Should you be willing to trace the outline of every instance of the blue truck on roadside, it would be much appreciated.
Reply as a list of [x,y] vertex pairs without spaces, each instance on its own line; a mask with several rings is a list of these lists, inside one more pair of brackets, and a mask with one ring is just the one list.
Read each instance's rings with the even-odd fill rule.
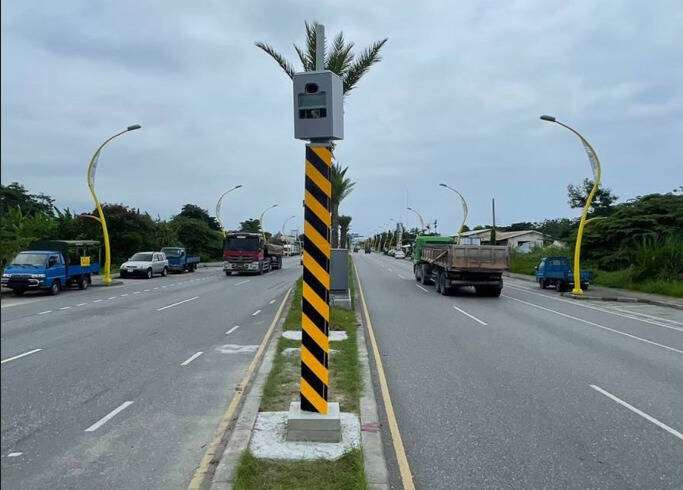
[[100,270],[101,247],[99,241],[85,240],[45,240],[32,243],[26,250],[21,252],[4,268],[2,278],[2,286],[12,289],[13,293],[19,296],[30,290],[45,290],[54,295],[58,294],[65,287],[76,286],[80,289],[85,289],[92,283],[92,276],[98,274]]
[[168,270],[174,272],[195,272],[200,261],[200,256],[189,256],[185,248],[181,247],[165,247],[160,250],[165,254],[168,261]]
[[[557,256],[555,257],[543,257],[536,269],[536,280],[540,288],[544,289],[548,287],[553,287],[559,292],[570,290],[574,287],[574,280],[573,271],[568,257]],[[593,275],[591,271],[581,269],[580,274],[581,289],[586,290],[588,289],[593,279]]]

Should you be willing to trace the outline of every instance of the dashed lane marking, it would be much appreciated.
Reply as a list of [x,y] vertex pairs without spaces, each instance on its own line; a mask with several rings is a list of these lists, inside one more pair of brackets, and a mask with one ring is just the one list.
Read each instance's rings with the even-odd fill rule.
[[195,300],[199,298],[199,296],[195,296],[195,297],[180,301],[157,309],[156,311],[162,311],[166,309],[174,307],[187,302]]
[[259,314],[261,312],[260,308],[258,311],[257,309],[254,313],[253,312],[251,316],[255,316]]
[[185,366],[187,365],[197,358],[203,354],[203,352],[201,351],[199,351],[186,360],[182,363],[181,362],[181,366]]
[[239,328],[241,327],[238,325],[237,325],[226,331],[226,335],[230,334]]
[[9,358],[0,361],[0,364],[2,364],[21,358],[38,352],[44,350],[41,348],[37,348]]
[[101,419],[86,429],[84,430],[87,432],[93,432],[95,431],[106,423],[119,413],[135,402],[131,401],[126,401],[118,407]]
[[52,312],[52,310],[48,310],[38,313],[38,315],[42,315],[47,314]]
[[453,308],[472,319],[485,326],[488,324],[486,323],[474,316],[461,309],[454,305],[453,304]]

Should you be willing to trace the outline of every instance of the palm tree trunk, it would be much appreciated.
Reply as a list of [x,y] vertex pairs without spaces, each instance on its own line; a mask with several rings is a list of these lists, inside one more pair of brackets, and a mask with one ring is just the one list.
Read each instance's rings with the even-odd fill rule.
[[332,248],[338,248],[339,244],[339,227],[338,223],[339,219],[339,203],[332,203],[331,228],[331,244]]

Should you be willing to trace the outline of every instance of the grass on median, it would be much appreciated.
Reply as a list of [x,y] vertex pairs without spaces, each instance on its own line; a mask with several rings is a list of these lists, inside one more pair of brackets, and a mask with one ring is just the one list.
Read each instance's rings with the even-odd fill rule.
[[[236,475],[234,489],[366,489],[362,449],[357,449],[334,461],[284,461],[256,458],[248,450],[243,454]],[[357,343],[357,331],[358,325],[354,311],[331,307],[330,330],[346,331],[348,340],[331,343],[330,368],[329,400],[339,402],[341,411],[359,413],[360,408],[361,382]],[[290,402],[299,400],[300,354],[284,354],[286,348],[300,348],[301,342],[280,337],[272,367],[265,384],[259,411],[288,411]],[[301,330],[301,309],[302,279],[296,282],[292,304],[283,324],[283,330]]]

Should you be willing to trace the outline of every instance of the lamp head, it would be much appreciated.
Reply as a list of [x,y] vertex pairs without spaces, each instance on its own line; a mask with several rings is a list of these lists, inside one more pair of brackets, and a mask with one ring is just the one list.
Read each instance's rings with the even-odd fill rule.
[[556,122],[556,118],[552,116],[546,115],[541,115],[540,118],[542,120],[550,122]]
[[127,131],[129,131],[136,130],[141,128],[141,125],[139,124],[135,124],[127,127]]

